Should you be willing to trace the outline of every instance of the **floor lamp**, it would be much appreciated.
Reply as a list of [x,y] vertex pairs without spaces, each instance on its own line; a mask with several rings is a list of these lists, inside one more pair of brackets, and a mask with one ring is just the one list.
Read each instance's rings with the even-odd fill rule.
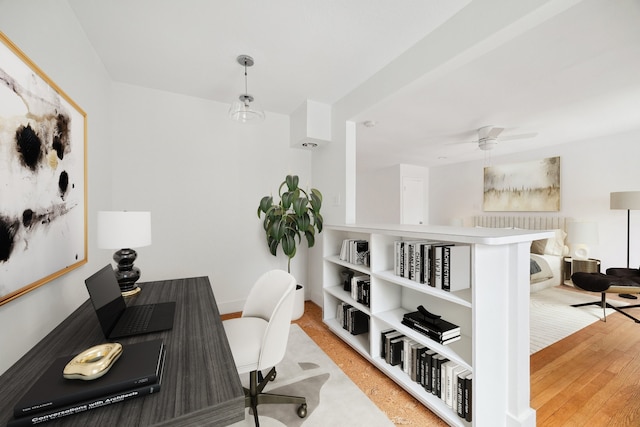
[[[622,209],[627,210],[627,268],[630,268],[630,210],[640,210],[640,191],[630,191],[626,192],[614,192],[610,193],[610,209]],[[635,295],[621,294],[622,297],[632,299],[637,299]]]

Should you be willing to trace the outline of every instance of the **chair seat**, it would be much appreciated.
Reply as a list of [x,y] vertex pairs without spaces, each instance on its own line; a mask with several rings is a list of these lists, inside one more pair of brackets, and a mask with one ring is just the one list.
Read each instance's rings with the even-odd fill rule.
[[264,335],[268,325],[267,321],[263,319],[255,317],[241,317],[239,318],[229,319],[222,322],[225,330],[238,372],[243,373],[249,372],[258,369],[258,363]]
[[577,272],[572,275],[572,281],[577,288],[592,292],[601,292],[618,293],[622,292],[627,293],[640,293],[640,288],[639,284],[628,278],[593,272],[589,273],[585,272]]

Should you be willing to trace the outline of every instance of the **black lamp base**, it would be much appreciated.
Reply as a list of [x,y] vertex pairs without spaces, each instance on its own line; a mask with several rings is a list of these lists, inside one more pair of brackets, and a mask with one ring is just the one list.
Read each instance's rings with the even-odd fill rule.
[[140,292],[140,288],[135,284],[141,275],[140,269],[134,266],[133,264],[137,256],[136,250],[126,248],[118,250],[114,253],[113,258],[118,265],[115,275],[120,287],[123,296],[130,296]]

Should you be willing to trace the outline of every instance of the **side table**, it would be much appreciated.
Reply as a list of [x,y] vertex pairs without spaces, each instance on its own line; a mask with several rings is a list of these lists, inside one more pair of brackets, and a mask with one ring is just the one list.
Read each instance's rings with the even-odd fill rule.
[[597,259],[592,258],[584,259],[575,259],[571,257],[564,257],[563,262],[564,280],[564,284],[571,286],[573,286],[571,279],[571,274],[578,272],[600,272],[601,261]]

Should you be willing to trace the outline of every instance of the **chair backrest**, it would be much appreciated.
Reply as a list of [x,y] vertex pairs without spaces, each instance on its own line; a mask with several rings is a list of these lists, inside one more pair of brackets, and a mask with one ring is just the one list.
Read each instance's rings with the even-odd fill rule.
[[285,354],[293,309],[294,291],[297,283],[294,277],[285,271],[281,270],[272,270],[262,275],[256,282],[250,292],[243,309],[242,317],[259,317],[269,322],[263,338],[260,357],[258,363],[258,370],[272,367],[281,361]]

